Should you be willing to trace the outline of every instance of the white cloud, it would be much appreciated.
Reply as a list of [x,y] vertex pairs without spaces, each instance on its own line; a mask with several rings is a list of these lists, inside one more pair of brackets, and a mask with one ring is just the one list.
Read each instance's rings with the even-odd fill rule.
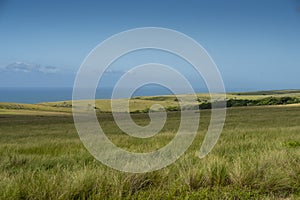
[[5,71],[18,72],[29,73],[33,72],[46,73],[55,73],[59,71],[56,67],[52,66],[44,66],[37,64],[30,63],[18,62],[14,62],[14,63],[7,65],[4,69]]

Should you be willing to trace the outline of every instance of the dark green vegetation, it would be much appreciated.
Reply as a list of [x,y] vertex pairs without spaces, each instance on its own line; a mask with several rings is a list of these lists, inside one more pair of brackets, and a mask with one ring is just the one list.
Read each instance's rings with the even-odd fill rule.
[[[285,97],[287,96],[279,97],[270,97],[254,99],[230,99],[226,100],[226,106],[229,107],[253,106],[276,105],[279,105],[296,104],[300,103],[300,98],[294,97]],[[185,106],[184,105],[183,110],[187,110],[206,109],[211,109],[213,103],[205,101],[199,98],[198,100],[199,104],[197,105],[191,105]],[[164,109],[167,111],[180,111],[181,109],[179,105],[177,106],[168,106]],[[151,110],[148,108],[146,108],[142,110],[136,110],[131,113],[147,113]]]
[[300,103],[300,99],[295,97],[266,97],[268,98],[254,99],[229,99],[227,102],[227,107],[242,106],[253,106],[270,105],[278,105],[295,104]]
[[268,91],[260,91],[248,92],[244,92],[232,93],[230,94],[241,95],[274,95],[287,94],[291,94],[300,93],[300,90],[272,90]]
[[[208,156],[200,160],[197,154],[209,123],[210,110],[201,110],[201,120],[198,135],[191,147],[178,161],[168,167],[158,171],[144,174],[132,174],[120,172],[106,167],[93,158],[83,146],[74,127],[73,120],[70,114],[52,113],[41,111],[37,113],[15,113],[6,111],[0,114],[0,199],[115,199],[271,199],[288,198],[295,199],[300,198],[300,106],[278,106],[268,107],[263,106],[259,107],[238,107],[228,109],[228,114],[224,130],[217,144]],[[132,138],[122,133],[116,126],[111,115],[107,113],[99,113],[99,120],[111,140],[120,147],[139,152],[146,152],[160,148],[169,142],[176,132],[180,118],[180,112],[169,112],[168,121],[161,133],[150,139],[140,139]],[[148,115],[144,113],[131,114],[138,124],[147,124],[149,120]]]

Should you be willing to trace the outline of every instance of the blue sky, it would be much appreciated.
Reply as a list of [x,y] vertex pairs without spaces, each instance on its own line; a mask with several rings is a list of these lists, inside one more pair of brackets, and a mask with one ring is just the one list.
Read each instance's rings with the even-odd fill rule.
[[170,28],[184,33],[193,38],[203,46],[215,61],[223,77],[227,90],[252,90],[300,88],[299,76],[300,72],[300,1],[296,0],[203,0],[185,1],[155,0],[151,1],[141,0],[117,1],[45,1],[33,0],[19,1],[15,0],[7,1],[0,0],[0,68],[4,68],[17,61],[45,66],[57,66],[57,76],[41,73],[29,79],[21,78],[29,74],[21,75],[15,73],[24,73],[19,71],[9,72],[0,72],[0,87],[6,87],[33,86],[37,84],[41,86],[47,86],[51,85],[65,87],[72,86],[75,73],[86,56],[97,44],[112,35],[129,29],[150,26]]

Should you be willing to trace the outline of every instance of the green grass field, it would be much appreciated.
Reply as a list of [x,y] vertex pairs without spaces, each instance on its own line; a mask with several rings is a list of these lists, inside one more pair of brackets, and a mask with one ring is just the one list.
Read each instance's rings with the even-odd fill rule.
[[[75,129],[71,113],[70,102],[56,102],[32,105],[0,103],[0,199],[300,199],[300,105],[237,107],[227,109],[227,117],[224,129],[218,142],[210,154],[203,159],[199,159],[197,155],[208,126],[210,117],[210,109],[202,110],[200,126],[197,136],[192,145],[180,159],[171,165],[161,170],[143,174],[135,174],[120,172],[109,168],[94,159],[84,147]],[[177,130],[180,117],[180,112],[169,112],[167,122],[159,134],[149,139],[138,139],[127,136],[116,126],[110,113],[99,113],[98,117],[101,125],[111,140],[117,145],[130,151],[147,152],[160,148],[168,143],[173,137]],[[163,105],[177,104],[173,96],[164,98],[144,97],[134,99],[135,103],[132,109],[143,109],[153,102],[157,103],[164,102]],[[131,115],[137,124],[146,124],[150,121],[147,113],[136,113]],[[268,94],[228,94],[238,98],[257,98]],[[109,111],[104,99],[95,104],[103,111]],[[270,94],[271,95],[287,95],[285,94]]]
[[[46,111],[50,113],[54,112],[67,113],[72,113],[72,101],[61,101],[59,102],[48,102],[36,104],[26,104],[10,103],[0,102],[0,114],[5,112],[18,113],[22,114],[24,111],[31,112],[42,111]],[[276,90],[274,91],[246,92],[240,93],[227,93],[226,98],[227,100],[231,99],[236,100],[258,100],[266,98],[280,98],[287,97],[298,98],[300,102],[300,90]],[[176,96],[172,95],[168,95],[164,96],[155,96],[137,97],[130,99],[130,111],[141,111],[149,109],[153,104],[159,104],[165,107],[175,107],[179,105]],[[99,112],[111,112],[111,100],[102,99],[102,100],[95,100],[95,106]],[[209,94],[198,94],[197,96],[200,104],[202,103],[209,102],[210,98]],[[117,99],[116,102],[123,102],[128,100],[121,99]],[[124,108],[120,108],[120,112],[124,112]],[[179,97],[183,97],[188,95],[178,95]],[[195,104],[195,102],[191,102],[191,106]]]

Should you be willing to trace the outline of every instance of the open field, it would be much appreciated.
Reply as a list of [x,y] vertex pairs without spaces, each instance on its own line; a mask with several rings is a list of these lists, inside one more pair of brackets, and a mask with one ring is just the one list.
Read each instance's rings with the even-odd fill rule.
[[[60,112],[67,113],[72,113],[72,101],[61,101],[59,102],[48,102],[36,104],[26,104],[10,103],[0,102],[0,113],[8,112],[13,113],[15,112],[20,113],[25,113],[19,110],[36,111]],[[230,100],[237,101],[241,100],[256,101],[254,100],[262,101],[265,99],[277,98],[278,99],[287,97],[297,99],[297,102],[286,102],[282,104],[296,104],[300,103],[300,90],[276,90],[274,91],[248,92],[238,93],[226,93],[226,100]],[[131,112],[139,112],[148,111],[153,104],[159,104],[165,107],[170,109],[175,108],[179,106],[176,96],[172,95],[167,95],[163,96],[154,96],[136,97],[132,98],[129,102]],[[95,107],[98,112],[111,112],[111,100],[105,99],[100,100],[95,100]],[[197,94],[198,99],[197,100],[198,104],[205,104],[210,101],[210,95],[205,93],[206,94]],[[123,102],[128,100],[120,99],[116,99],[115,102]],[[178,95],[179,99],[181,97],[189,96],[187,95]],[[126,110],[122,107],[119,111],[122,112]],[[191,102],[191,105],[195,105],[195,102]]]
[[[210,114],[210,110],[202,110],[200,126],[197,136],[192,145],[184,155],[175,163],[161,170],[144,174],[137,174],[123,173],[106,167],[92,157],[82,144],[74,126],[72,117],[70,113],[71,109],[67,104],[65,107],[53,105],[70,103],[56,102],[37,105],[25,105],[26,109],[10,107],[3,103],[0,113],[0,199],[105,199],[296,199],[300,198],[300,108],[298,104],[291,106],[261,106],[229,108],[225,126],[222,134],[218,142],[210,154],[201,160],[196,156],[208,126]],[[137,152],[148,152],[159,148],[167,144],[173,137],[176,132],[180,118],[180,112],[169,112],[167,122],[159,134],[149,139],[138,139],[127,136],[116,126],[110,113],[98,113],[100,123],[110,139],[120,147]],[[144,113],[134,113],[133,118],[139,124],[147,124],[149,120],[148,115]],[[135,99],[139,101],[158,101],[154,100]],[[167,103],[175,102],[172,96]],[[237,97],[242,95],[233,95]]]

